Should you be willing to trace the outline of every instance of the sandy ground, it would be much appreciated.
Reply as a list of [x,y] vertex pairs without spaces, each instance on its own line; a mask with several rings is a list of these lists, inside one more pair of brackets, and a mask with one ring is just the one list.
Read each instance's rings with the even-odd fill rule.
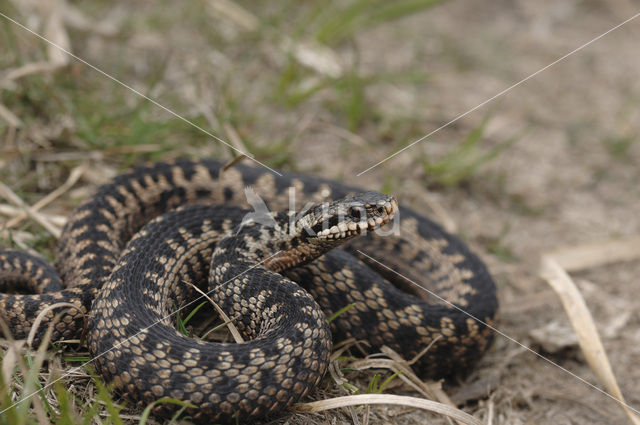
[[[390,184],[399,199],[425,211],[456,230],[488,264],[496,280],[502,307],[501,332],[549,359],[545,361],[509,339],[498,336],[494,347],[470,379],[447,391],[467,411],[492,424],[630,424],[616,402],[582,382],[579,377],[601,388],[575,343],[555,353],[542,348],[531,332],[551,323],[565,331],[571,326],[555,294],[539,276],[540,254],[560,247],[608,241],[640,234],[639,132],[640,64],[637,47],[640,20],[630,22],[381,165],[357,177],[359,173],[399,149],[399,143],[416,140],[546,66],[640,11],[639,3],[623,0],[603,2],[564,0],[475,2],[454,0],[408,18],[361,32],[355,38],[362,73],[410,70],[429,76],[422,84],[384,82],[367,87],[365,96],[378,116],[411,121],[412,129],[381,135],[380,126],[366,123],[353,132],[344,131],[344,118],[324,106],[331,93],[292,109],[270,106],[266,100],[275,81],[267,72],[283,64],[283,55],[268,42],[259,43],[257,51],[205,48],[213,43],[207,36],[174,23],[159,38],[157,29],[144,25],[127,29],[124,46],[101,35],[83,33],[72,40],[75,53],[135,86],[163,59],[166,69],[150,95],[165,105],[190,105],[177,111],[190,117],[210,105],[210,126],[218,130],[231,113],[228,105],[220,107],[220,87],[238,96],[236,126],[259,147],[293,133],[292,161],[296,169],[374,189]],[[639,261],[587,267],[573,275],[593,315],[619,384],[629,404],[640,410],[640,372],[635,366],[640,363],[640,302],[637,295]],[[517,141],[462,184],[447,187],[431,184],[420,164],[424,154],[439,157],[486,118],[488,123],[482,146],[487,149],[515,136]],[[400,423],[447,423],[441,418],[405,408],[379,408],[379,420]],[[247,40],[233,24],[213,19],[226,43]],[[328,417],[289,417],[292,422],[349,423],[352,416],[338,414]],[[220,154],[212,142],[172,154]],[[132,7],[132,20],[142,22],[152,6],[143,3]],[[107,170],[93,179],[97,183],[126,163],[111,156]],[[74,146],[49,139],[46,152],[71,151]],[[120,3],[106,17],[122,23],[128,6]],[[337,57],[349,61],[354,47],[335,48]],[[71,191],[66,202],[53,207],[55,212],[65,213],[74,201]],[[244,5],[258,16],[269,16],[270,9]],[[43,181],[43,193],[63,176]],[[23,162],[11,166],[24,172],[32,166]],[[125,66],[117,65],[114,56],[125,57]],[[91,72],[75,64],[76,73]],[[411,395],[406,387],[392,390]],[[106,6],[96,6],[93,18]]]
[[[439,200],[474,246],[483,240],[504,233],[502,240],[517,260],[507,265],[489,256],[485,257],[498,281],[503,308],[501,331],[528,346],[536,346],[529,332],[550,322],[567,327],[569,322],[544,282],[536,276],[540,254],[550,249],[587,242],[596,242],[637,234],[639,198],[638,184],[639,145],[633,141],[622,158],[608,152],[607,143],[635,134],[638,123],[636,104],[637,83],[632,77],[640,64],[633,52],[638,23],[631,23],[522,84],[483,110],[492,112],[492,126],[497,138],[516,129],[527,128],[526,135],[491,166],[491,171],[501,179],[481,178],[473,181],[470,190],[440,193]],[[444,121],[457,116],[607,30],[634,13],[634,8],[622,2],[604,6],[569,1],[565,2],[499,2],[488,5],[454,1],[431,12],[422,22],[425,38],[450,39],[447,49],[459,51],[468,62],[462,71],[452,62],[436,60],[443,55],[437,46],[424,64],[437,72],[426,95]],[[516,344],[499,337],[483,374],[497,373],[500,381],[490,399],[495,402],[496,423],[600,424],[629,423],[614,403],[574,377],[518,348]],[[638,406],[637,342],[638,304],[634,296],[638,262],[596,268],[574,275],[601,330],[616,329],[603,338],[620,384],[631,405]],[[542,353],[554,362],[590,382],[596,383],[578,350],[569,350],[554,354]],[[446,135],[440,133],[432,138],[446,144]],[[471,121],[483,113],[479,111],[461,122]],[[528,214],[513,200],[527,204]],[[624,314],[623,324],[613,325]]]

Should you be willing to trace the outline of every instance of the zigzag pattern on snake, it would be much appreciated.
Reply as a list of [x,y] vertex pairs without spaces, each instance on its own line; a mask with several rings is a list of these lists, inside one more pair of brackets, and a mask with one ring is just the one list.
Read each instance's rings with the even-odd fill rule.
[[[224,267],[212,265],[217,285],[227,288],[214,297],[231,317],[239,316],[239,326],[254,348],[246,350],[194,340],[179,335],[171,326],[149,326],[194,296],[186,281],[205,283],[215,245],[235,233],[247,206],[243,188],[251,185],[273,212],[289,209],[289,187],[296,188],[297,208],[307,201],[317,202],[343,198],[360,191],[336,182],[292,173],[279,176],[253,167],[237,165],[223,171],[221,162],[184,160],[136,168],[104,186],[73,212],[61,236],[57,272],[40,260],[15,251],[0,251],[0,290],[31,293],[0,294],[0,316],[17,339],[26,337],[38,313],[48,305],[62,301],[72,303],[79,308],[66,310],[54,328],[54,339],[78,337],[84,328],[85,316],[90,313],[89,347],[93,357],[117,345],[96,361],[97,370],[126,396],[142,405],[164,396],[185,400],[199,407],[188,412],[198,420],[213,420],[246,417],[274,412],[301,398],[315,385],[324,373],[331,343],[325,317],[350,304],[354,305],[330,324],[334,341],[352,337],[367,342],[372,352],[386,344],[409,360],[431,344],[430,348],[413,367],[424,376],[447,376],[467,370],[489,348],[492,331],[469,315],[493,325],[497,309],[494,284],[484,265],[459,239],[443,231],[438,225],[401,204],[398,234],[382,236],[369,232],[303,266],[286,271],[283,257],[271,267],[302,287],[265,269],[268,280],[252,281],[251,275],[243,280],[247,258],[242,257]],[[262,252],[251,261],[265,260],[264,255],[283,248],[299,257],[304,254],[289,241],[264,240],[266,233],[258,227],[242,236],[244,251]],[[412,280],[466,311],[467,315],[414,287]],[[367,258],[372,257],[411,280],[403,279]],[[160,404],[156,409],[159,414],[171,412],[172,406]],[[52,320],[57,310],[47,313],[47,320]],[[37,332],[42,336],[46,321]],[[267,342],[266,334],[276,337]]]

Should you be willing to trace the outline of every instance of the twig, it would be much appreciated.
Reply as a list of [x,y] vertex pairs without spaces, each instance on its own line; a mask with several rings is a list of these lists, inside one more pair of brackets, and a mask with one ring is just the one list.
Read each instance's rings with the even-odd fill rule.
[[23,209],[29,217],[30,217],[58,239],[61,233],[60,228],[54,225],[43,215],[34,210],[19,197],[7,186],[3,183],[0,182],[0,196],[1,196],[11,203]]
[[9,125],[16,128],[22,126],[22,121],[14,114],[7,107],[0,103],[0,119],[2,119],[6,121]]
[[[65,183],[34,204],[31,208],[34,212],[39,210],[60,196],[72,187],[80,178],[86,170],[87,166],[86,164],[82,164],[82,165],[75,167],[71,172]],[[28,214],[23,211],[18,215],[14,217],[6,223],[5,227],[9,228],[13,227],[19,223],[24,219],[28,217]]]
[[244,339],[233,323],[233,320],[229,318],[226,314],[208,295],[195,285],[190,282],[184,282],[191,286],[211,303],[216,310],[220,315],[225,323],[228,324],[228,328],[234,338],[236,343],[240,343],[244,342]]
[[[0,206],[0,215],[6,216],[8,220],[12,219],[17,216],[24,214],[24,210],[20,208],[7,203],[2,203]],[[64,226],[67,220],[67,217],[60,215],[56,214],[52,214],[40,212],[43,216],[53,224],[57,226]],[[8,224],[4,224],[3,227],[6,228]]]

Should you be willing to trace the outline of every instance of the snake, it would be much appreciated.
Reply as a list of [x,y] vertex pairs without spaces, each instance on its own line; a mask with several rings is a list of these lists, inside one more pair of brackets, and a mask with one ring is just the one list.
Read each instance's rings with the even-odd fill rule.
[[[53,341],[85,337],[96,371],[120,394],[141,408],[153,402],[153,413],[160,417],[172,414],[180,407],[165,401],[167,397],[187,403],[186,413],[196,422],[235,421],[275,414],[305,397],[317,386],[327,369],[333,341],[353,340],[364,353],[374,353],[386,346],[401,355],[422,378],[449,378],[466,374],[490,347],[498,315],[497,289],[484,263],[461,239],[445,231],[440,225],[385,195],[319,177],[287,172],[274,172],[244,164],[229,164],[213,159],[181,159],[135,167],[105,184],[73,210],[61,234],[55,267],[35,254],[11,249],[0,249],[0,318],[4,337],[42,341],[47,329]],[[244,342],[219,342],[187,337],[173,325],[176,312],[193,303],[202,292],[239,330]],[[248,188],[257,193],[269,213],[261,212],[248,199]]]

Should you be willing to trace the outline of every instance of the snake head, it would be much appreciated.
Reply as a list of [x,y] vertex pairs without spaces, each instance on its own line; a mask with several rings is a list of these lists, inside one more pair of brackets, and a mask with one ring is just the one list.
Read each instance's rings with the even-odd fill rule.
[[[373,231],[390,222],[398,211],[397,201],[393,197],[376,192],[371,191],[350,196],[334,201],[317,204],[300,213],[288,212],[277,216],[276,220],[282,224],[277,227],[284,231],[270,231],[269,236],[273,242],[269,245],[273,248],[279,251],[263,262],[264,266],[273,271],[279,272],[310,261],[354,237],[369,231]],[[258,257],[263,258],[272,253],[264,250]]]
[[305,237],[326,241],[339,241],[349,239],[354,236],[374,230],[390,222],[398,211],[398,203],[392,196],[386,195],[373,191],[369,191],[337,200],[316,205],[308,210],[298,221],[295,227],[306,234]]

